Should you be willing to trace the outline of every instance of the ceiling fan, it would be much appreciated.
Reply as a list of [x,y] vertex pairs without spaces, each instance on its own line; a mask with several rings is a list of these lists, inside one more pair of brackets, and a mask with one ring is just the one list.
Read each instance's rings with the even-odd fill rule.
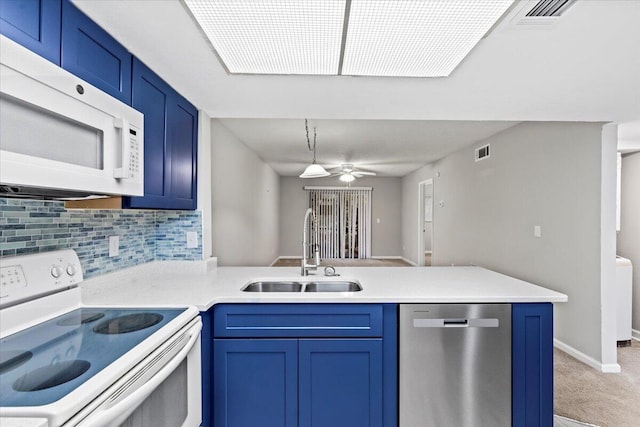
[[341,181],[349,183],[353,181],[357,178],[365,176],[374,176],[377,174],[374,172],[357,169],[353,164],[342,164],[337,171],[332,172],[330,176],[338,176]]

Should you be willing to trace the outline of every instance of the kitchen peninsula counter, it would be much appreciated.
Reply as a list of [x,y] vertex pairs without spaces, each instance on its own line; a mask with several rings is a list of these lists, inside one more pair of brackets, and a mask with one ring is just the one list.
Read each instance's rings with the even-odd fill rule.
[[[316,274],[304,277],[300,275],[300,269],[292,267],[215,267],[205,261],[157,261],[88,279],[81,284],[83,305],[148,306],[182,306],[193,305],[203,312],[220,303],[493,303],[566,302],[567,296],[549,289],[476,266],[432,267],[347,267],[336,269],[340,276],[332,277]],[[297,281],[301,282],[330,280],[357,281],[364,288],[361,292],[285,292],[272,293],[241,292],[242,288],[251,281],[271,281],[275,280]]]

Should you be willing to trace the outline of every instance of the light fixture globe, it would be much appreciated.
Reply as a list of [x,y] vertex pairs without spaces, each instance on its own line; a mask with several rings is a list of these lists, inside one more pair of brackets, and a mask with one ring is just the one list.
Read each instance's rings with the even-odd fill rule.
[[325,170],[321,165],[313,163],[307,167],[303,173],[298,177],[303,178],[316,178],[325,177],[331,174]]
[[325,177],[331,175],[322,166],[316,163],[316,155],[317,135],[315,126],[313,129],[314,130],[313,145],[311,145],[309,135],[308,122],[305,118],[305,125],[307,145],[309,150],[313,152],[313,157],[312,162],[299,177],[302,178],[316,178]]
[[348,183],[353,182],[356,178],[355,176],[350,173],[344,173],[346,174],[342,174],[339,178],[340,181]]

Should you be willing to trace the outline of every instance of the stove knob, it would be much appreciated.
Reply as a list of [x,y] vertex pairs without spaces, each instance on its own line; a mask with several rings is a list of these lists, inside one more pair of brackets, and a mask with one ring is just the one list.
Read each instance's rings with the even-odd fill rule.
[[73,264],[69,264],[66,269],[66,273],[70,276],[74,276],[76,273],[76,269]]
[[51,269],[50,273],[52,277],[57,279],[58,278],[62,275],[62,268],[58,266],[53,266]]

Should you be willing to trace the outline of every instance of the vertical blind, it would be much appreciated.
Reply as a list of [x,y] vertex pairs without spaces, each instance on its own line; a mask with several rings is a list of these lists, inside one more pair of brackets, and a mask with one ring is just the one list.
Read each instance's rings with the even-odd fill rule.
[[317,220],[318,229],[320,257],[325,259],[336,258],[369,258],[371,253],[371,188],[317,187],[305,187],[309,192],[309,206],[314,210]]

